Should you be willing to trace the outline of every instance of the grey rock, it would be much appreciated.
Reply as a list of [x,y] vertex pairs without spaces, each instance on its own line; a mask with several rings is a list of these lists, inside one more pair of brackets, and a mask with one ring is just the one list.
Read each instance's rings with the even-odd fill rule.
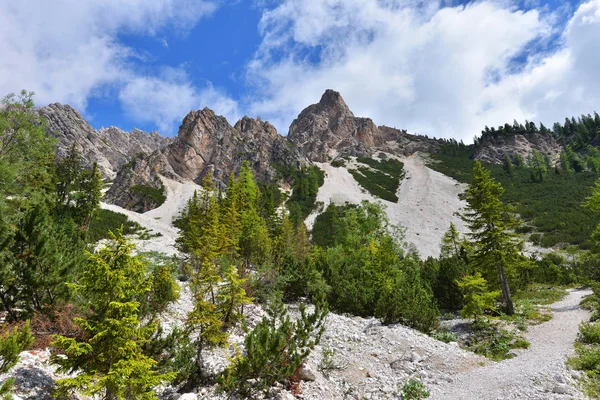
[[224,117],[216,115],[212,110],[206,108],[199,111],[192,111],[185,118],[174,141],[168,145],[147,156],[143,156],[130,169],[127,165],[119,171],[114,183],[106,195],[106,201],[130,209],[134,203],[139,205],[139,198],[131,198],[131,184],[156,186],[158,174],[176,180],[192,180],[199,184],[209,171],[218,187],[224,190],[230,174],[238,172],[243,162],[248,162],[258,179],[269,182],[275,181],[279,176],[274,165],[291,166],[300,166],[307,163],[284,137],[280,136],[270,123],[244,116],[233,128]]
[[306,381],[314,381],[316,380],[316,376],[309,364],[305,363],[297,370],[296,374],[301,380]]
[[475,150],[474,159],[485,162],[500,164],[504,161],[505,155],[513,157],[518,153],[526,159],[534,149],[543,154],[547,154],[555,161],[557,161],[563,148],[561,144],[551,134],[531,133],[511,135],[498,135],[496,136],[488,135],[480,141]]
[[563,384],[557,384],[553,387],[552,391],[553,393],[560,394],[567,394],[569,393],[569,389],[567,385]]
[[54,103],[42,108],[37,109],[36,113],[46,120],[48,133],[58,139],[57,156],[64,157],[73,145],[81,154],[83,159],[87,166],[97,163],[104,178],[113,179],[116,175],[116,171],[138,153],[149,154],[169,143],[171,139],[162,137],[156,132],[148,133],[135,129],[130,132],[125,132],[117,128],[113,127],[96,130],[84,119],[78,111],[68,105]]

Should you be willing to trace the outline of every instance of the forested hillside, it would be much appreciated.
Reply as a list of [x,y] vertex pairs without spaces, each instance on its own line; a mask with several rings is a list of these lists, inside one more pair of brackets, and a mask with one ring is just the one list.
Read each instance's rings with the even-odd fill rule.
[[[344,314],[392,329],[399,323],[446,342],[459,341],[464,348],[497,361],[514,356],[513,350],[530,346],[524,336],[528,326],[551,318],[539,306],[558,300],[564,293],[561,287],[598,281],[597,237],[591,234],[599,221],[598,189],[592,192],[598,173],[589,119],[583,118],[571,134],[571,125],[551,134],[566,144],[558,163],[534,149],[526,160],[520,155],[506,157],[504,165],[487,165],[471,159],[478,145],[468,146],[452,141],[435,140],[441,151],[430,155],[430,167],[469,184],[463,196],[466,205],[460,215],[469,232],[464,236],[450,223],[441,243],[441,256],[424,258],[405,245],[402,227],[391,224],[382,203],[317,204],[316,199],[326,177],[319,166],[299,163],[269,165],[278,175],[269,180],[259,178],[247,160],[220,186],[209,171],[203,175],[202,189],[195,192],[173,224],[180,230],[173,259],[160,254],[139,254],[130,238],[161,239],[118,213],[99,209],[103,184],[97,165],[88,166],[74,146],[64,157],[56,157],[56,141],[47,133],[44,119],[34,112],[32,94],[25,93],[5,98],[0,115],[0,397],[22,387],[11,376],[23,350],[49,348],[53,375],[50,391],[59,398],[79,394],[110,399],[155,399],[167,391],[204,392],[212,396],[256,398],[278,387],[300,394],[302,380],[311,380],[304,369],[314,350],[323,356],[322,377],[335,368],[321,344],[328,332],[328,315]],[[370,194],[396,203],[405,166],[397,158],[356,157],[358,168],[348,172]],[[567,251],[532,258],[524,254],[524,239],[544,247],[561,246]],[[467,335],[460,338],[445,325],[441,315],[470,319]],[[416,375],[402,376],[399,393],[428,392]],[[304,222],[309,214],[321,210],[309,232]],[[190,303],[174,325],[170,313]],[[214,366],[215,354],[225,354],[226,361]],[[339,391],[342,383],[333,380],[327,383]],[[248,310],[258,310],[260,317],[252,320]],[[538,129],[529,122],[522,129]],[[278,184],[289,185],[287,194]],[[577,145],[580,136],[586,146]]]

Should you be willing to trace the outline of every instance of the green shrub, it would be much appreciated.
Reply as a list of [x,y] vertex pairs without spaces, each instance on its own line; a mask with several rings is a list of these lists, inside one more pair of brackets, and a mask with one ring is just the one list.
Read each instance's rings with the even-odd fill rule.
[[429,391],[426,390],[424,385],[421,381],[411,378],[402,388],[402,400],[419,400],[424,399],[429,397],[430,395]]
[[332,166],[336,168],[343,167],[346,165],[345,160],[341,159],[336,159],[338,160],[333,160],[331,163]]
[[585,322],[580,325],[579,329],[580,331],[580,341],[584,343],[591,344],[600,344],[600,322]]
[[90,243],[95,243],[101,240],[110,238],[109,232],[115,233],[119,228],[123,227],[123,234],[126,235],[133,234],[142,229],[140,225],[128,219],[126,215],[109,210],[102,209],[98,209],[91,221],[87,234],[87,241]]
[[483,319],[473,322],[473,331],[466,344],[468,349],[487,358],[498,361],[509,358],[508,353],[512,348],[526,348],[529,346],[528,342],[521,338],[515,336],[515,334],[499,327],[495,324]]
[[282,302],[278,299],[268,308],[266,316],[244,339],[245,356],[238,355],[218,379],[221,389],[230,393],[250,397],[261,391],[266,393],[277,382],[283,383],[291,378],[319,342],[325,328],[324,324],[327,313],[327,307],[322,304],[316,305],[314,313],[307,314],[304,305],[300,305],[300,317],[295,321],[291,320]]
[[144,209],[150,209],[158,207],[163,204],[166,200],[166,196],[165,189],[161,182],[158,188],[148,185],[134,185],[129,189],[133,194],[137,194],[141,196],[145,204]]
[[442,329],[438,330],[435,330],[431,332],[431,336],[435,339],[446,343],[455,342],[457,341],[457,337],[455,333],[451,332],[446,329]]
[[[0,332],[0,374],[5,374],[16,365],[20,357],[20,353],[28,348],[33,344],[34,338],[31,333],[29,321],[27,321],[24,326],[20,327],[15,326],[13,329],[5,332]],[[0,398],[11,398],[9,394],[15,381],[14,379],[8,379],[0,384]]]
[[168,304],[178,299],[180,295],[180,291],[179,286],[173,277],[173,268],[168,265],[163,265],[154,269],[152,273],[152,283],[149,302],[152,312],[160,313],[167,309]]

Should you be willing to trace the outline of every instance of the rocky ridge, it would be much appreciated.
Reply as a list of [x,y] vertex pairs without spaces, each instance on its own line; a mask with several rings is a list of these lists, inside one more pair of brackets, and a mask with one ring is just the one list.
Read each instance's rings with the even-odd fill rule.
[[160,184],[158,174],[175,180],[184,181],[188,180],[200,183],[209,171],[217,185],[224,189],[230,174],[238,171],[243,162],[248,162],[257,177],[264,181],[275,181],[278,175],[277,166],[301,166],[307,162],[299,153],[284,137],[280,136],[270,123],[247,117],[242,118],[232,127],[223,116],[217,116],[211,109],[205,109],[191,112],[184,118],[177,137],[168,145],[147,156],[140,156],[135,163],[127,165],[119,171],[114,183],[106,195],[106,202],[137,210],[141,199],[129,190],[134,185],[158,188]]
[[300,151],[309,160],[315,162],[326,162],[337,157],[360,156],[370,156],[376,152],[380,151],[407,156],[419,151],[424,152],[438,152],[441,142],[421,136],[411,135],[404,131],[385,126],[378,126],[369,118],[356,117],[349,108],[338,91],[327,90],[323,95],[318,103],[311,105],[304,109],[292,123],[287,137]]
[[149,133],[136,129],[126,133],[117,127],[103,128],[97,131],[84,119],[78,111],[68,105],[55,103],[35,110],[39,115],[47,121],[47,132],[58,139],[57,155],[61,157],[65,156],[73,144],[81,154],[85,163],[89,166],[96,162],[104,178],[113,179],[119,169],[138,153],[148,154],[168,144],[171,139],[162,137],[156,132]]
[[149,155],[139,157],[133,165],[127,164],[119,172],[113,185],[106,195],[106,201],[139,212],[142,199],[130,190],[132,185],[158,188],[160,184],[159,175],[178,180],[190,180],[199,184],[208,171],[219,187],[225,188],[230,173],[238,171],[241,164],[247,160],[259,179],[272,182],[279,178],[277,166],[294,166],[298,167],[316,162],[326,162],[334,158],[354,156],[370,157],[380,151],[405,156],[419,152],[437,152],[442,142],[384,126],[378,127],[371,119],[355,117],[339,93],[328,89],[319,102],[304,109],[292,123],[287,137],[282,137],[270,123],[245,116],[232,127],[226,119],[207,108],[189,113],[184,119],[177,136],[171,143]]
[[503,162],[506,155],[513,157],[518,153],[526,159],[534,149],[545,155],[549,155],[554,161],[558,160],[563,147],[554,136],[549,134],[535,133],[524,133],[526,134],[506,135],[484,135],[476,146],[473,158],[488,163],[499,164]]
[[[232,126],[226,119],[207,108],[190,112],[184,119],[174,140],[163,138],[154,132],[150,134],[137,130],[128,133],[114,127],[95,131],[77,111],[66,105],[52,104],[37,111],[48,120],[49,131],[59,138],[58,154],[63,156],[74,142],[87,163],[97,162],[105,178],[114,179],[114,184],[106,195],[107,202],[143,213],[157,206],[159,202],[148,200],[147,191],[163,191],[160,175],[180,182],[191,181],[199,184],[209,171],[219,187],[224,190],[229,174],[237,172],[244,161],[248,162],[259,179],[270,182],[280,179],[279,167],[300,166],[315,163],[327,163],[337,159],[353,157],[376,157],[380,152],[400,157],[408,157],[416,153],[438,153],[444,144],[445,140],[410,134],[406,131],[384,126],[378,126],[369,118],[356,117],[338,92],[327,89],[318,102],[305,108],[291,124],[288,135],[284,137],[268,122],[246,116]],[[484,136],[476,146],[474,158],[486,162],[501,163],[506,155],[520,154],[526,157],[533,149],[557,159],[562,148],[553,136],[536,133],[510,136]]]

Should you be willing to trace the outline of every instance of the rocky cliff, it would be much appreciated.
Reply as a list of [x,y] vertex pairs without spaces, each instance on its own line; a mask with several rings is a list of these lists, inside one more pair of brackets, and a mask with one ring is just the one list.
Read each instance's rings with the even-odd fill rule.
[[149,155],[140,157],[133,165],[128,165],[119,172],[114,183],[106,195],[106,201],[132,210],[143,210],[143,199],[131,191],[131,186],[158,188],[160,183],[157,177],[158,174],[177,180],[190,180],[200,183],[208,171],[218,186],[224,188],[230,173],[238,171],[244,160],[249,163],[258,178],[267,181],[274,181],[277,177],[276,165],[302,165],[306,162],[295,148],[284,137],[280,136],[272,125],[259,119],[244,117],[232,127],[224,117],[216,115],[212,110],[206,108],[202,110],[190,112],[184,119],[177,136],[173,142]]
[[543,154],[548,154],[555,162],[559,158],[562,146],[555,137],[549,134],[544,134],[536,132],[512,135],[503,134],[491,135],[484,135],[479,141],[475,148],[474,159],[485,162],[498,164],[502,163],[506,155],[513,157],[517,154],[522,155],[525,159],[534,149]]
[[299,149],[302,154],[312,161],[323,162],[339,154],[354,155],[367,155],[370,149],[378,142],[379,134],[378,128],[370,118],[356,118],[339,93],[328,89],[323,95],[319,103],[307,106],[291,124],[287,138],[292,143]]
[[125,132],[117,128],[113,127],[96,130],[84,119],[78,111],[68,105],[56,103],[36,110],[47,122],[48,133],[59,140],[57,151],[59,157],[64,156],[74,144],[87,164],[97,163],[104,178],[113,179],[120,168],[129,161],[138,153],[144,153],[148,154],[169,143],[170,139],[162,137],[155,132],[149,134],[137,129],[130,132]]
[[439,150],[439,141],[420,136],[411,135],[404,131],[384,126],[379,127],[369,118],[356,117],[349,108],[339,93],[332,90],[327,90],[320,99],[319,103],[311,105],[304,109],[292,123],[287,137],[307,159],[317,162],[325,162],[336,157],[357,156],[369,156],[378,151],[382,151],[399,155],[411,155],[418,151],[427,152],[435,152]]

